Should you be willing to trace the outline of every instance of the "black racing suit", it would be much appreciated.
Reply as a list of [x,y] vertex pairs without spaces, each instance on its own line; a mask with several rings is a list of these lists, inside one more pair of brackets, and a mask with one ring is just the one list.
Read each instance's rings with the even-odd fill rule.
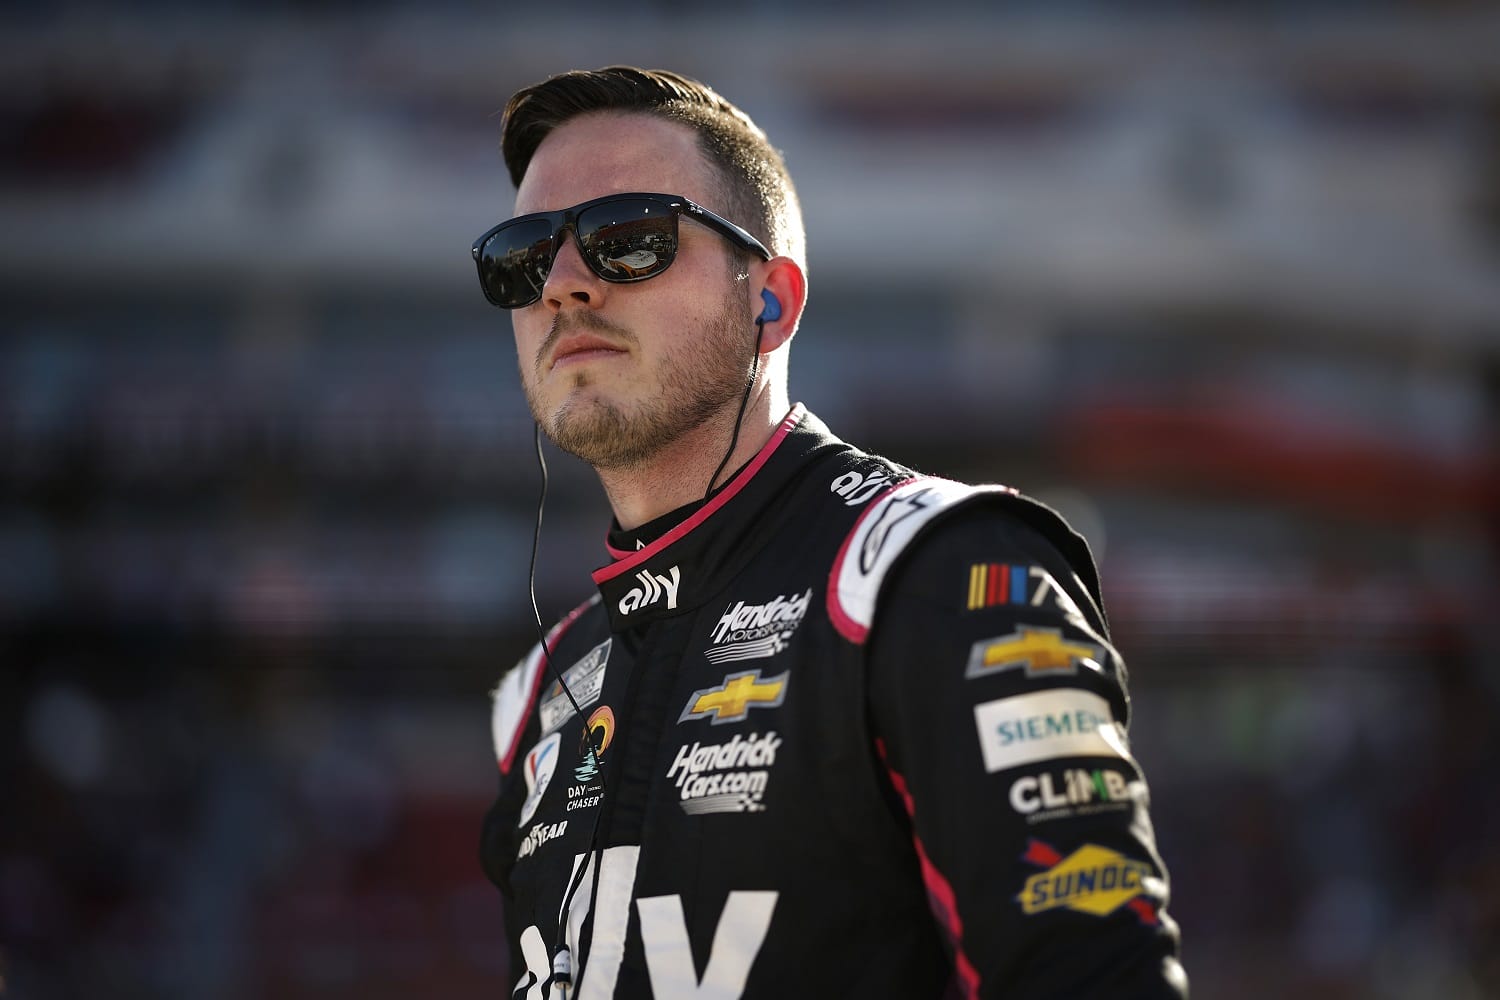
[[1127,746],[1126,668],[1110,644],[1088,548],[1053,512],[1006,489],[931,480],[841,442],[799,404],[761,452],[706,504],[640,551],[610,550],[616,561],[593,574],[599,593],[552,630],[547,646],[580,709],[576,711],[536,648],[500,682],[493,712],[500,790],[483,829],[483,863],[504,896],[516,997],[560,996],[548,983],[564,898],[579,864],[567,935],[578,997],[1184,997],[1176,927],[1166,914],[1167,875],[1154,846],[1145,781]]

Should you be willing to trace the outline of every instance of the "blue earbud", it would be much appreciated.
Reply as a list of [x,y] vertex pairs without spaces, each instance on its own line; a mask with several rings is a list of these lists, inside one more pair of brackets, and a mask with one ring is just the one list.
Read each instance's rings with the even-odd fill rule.
[[763,289],[761,293],[764,303],[763,309],[756,322],[772,322],[778,320],[781,316],[781,305],[778,298],[768,289]]

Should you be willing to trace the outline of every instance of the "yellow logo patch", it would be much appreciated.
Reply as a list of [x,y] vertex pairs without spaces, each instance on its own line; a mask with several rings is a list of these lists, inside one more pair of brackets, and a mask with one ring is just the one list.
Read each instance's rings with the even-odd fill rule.
[[722,685],[694,691],[679,719],[679,723],[709,716],[713,725],[731,722],[743,721],[752,707],[774,707],[783,704],[787,683],[787,672],[763,680],[757,670],[726,676]]
[[1016,667],[1024,667],[1029,676],[1055,672],[1074,674],[1079,664],[1087,660],[1097,667],[1105,657],[1103,647],[1094,644],[1064,640],[1059,629],[1021,625],[1015,633],[976,642],[972,647],[965,676],[971,678]]
[[1157,919],[1155,905],[1143,896],[1159,894],[1151,884],[1155,881],[1151,866],[1099,845],[1085,844],[1064,858],[1042,841],[1032,840],[1025,859],[1035,864],[1047,866],[1046,870],[1028,878],[1017,898],[1027,916],[1061,907],[1101,918],[1128,904],[1142,921],[1154,924]]

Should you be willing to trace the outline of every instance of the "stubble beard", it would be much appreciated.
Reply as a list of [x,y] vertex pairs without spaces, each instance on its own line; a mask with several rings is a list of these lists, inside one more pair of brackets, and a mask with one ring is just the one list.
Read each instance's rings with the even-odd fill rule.
[[[727,409],[734,410],[747,385],[750,347],[744,335],[743,317],[747,312],[744,285],[735,285],[740,293],[726,295],[721,309],[706,326],[662,354],[655,371],[660,395],[624,403],[595,395],[579,398],[578,390],[588,389],[595,379],[585,370],[573,375],[572,394],[550,415],[542,413],[535,383],[522,379],[533,416],[556,446],[599,469],[625,469],[644,465],[674,442]],[[637,339],[632,334],[591,318],[583,322],[633,344]]]

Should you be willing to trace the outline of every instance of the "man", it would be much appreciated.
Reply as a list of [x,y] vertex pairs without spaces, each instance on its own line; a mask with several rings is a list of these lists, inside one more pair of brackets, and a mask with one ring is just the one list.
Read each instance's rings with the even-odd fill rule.
[[1154,849],[1144,779],[1127,746],[1125,667],[1110,645],[1088,548],[1054,513],[1007,490],[934,480],[843,443],[786,392],[788,353],[807,296],[800,208],[781,159],[750,119],[707,87],[672,73],[616,67],[555,77],[515,94],[505,112],[502,146],[516,191],[516,218],[481,236],[474,251],[486,297],[511,311],[523,386],[539,428],[596,469],[616,516],[596,591],[500,682],[493,711],[500,789],[483,831],[483,862],[503,894],[518,997],[1185,996],[1163,866]]

